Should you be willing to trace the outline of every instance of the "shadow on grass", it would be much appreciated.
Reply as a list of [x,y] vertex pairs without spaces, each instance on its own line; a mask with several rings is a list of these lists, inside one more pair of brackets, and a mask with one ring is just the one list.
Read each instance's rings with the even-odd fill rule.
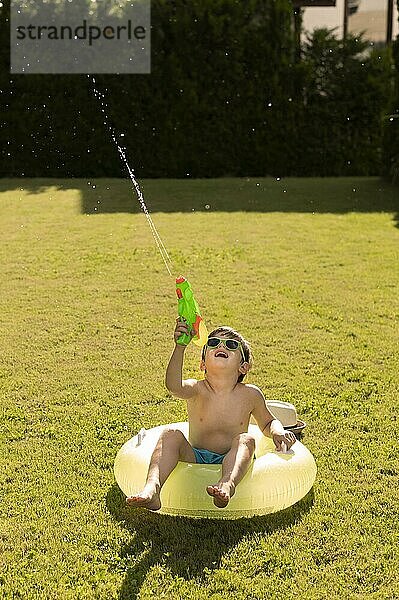
[[[366,213],[384,212],[393,213],[395,224],[399,228],[399,188],[378,177],[348,177],[346,178],[236,178],[172,180],[172,179],[144,180],[140,182],[148,208],[152,212],[235,211],[254,212],[343,213],[353,212]],[[17,179],[0,179],[0,192],[22,189],[29,194],[46,194],[50,187],[59,191],[78,190],[81,200],[81,210],[83,214],[118,213],[136,213],[141,211],[136,195],[129,179],[38,179],[21,178]]]
[[107,507],[116,520],[132,534],[131,542],[121,549],[118,569],[124,568],[126,575],[119,596],[120,600],[131,600],[137,597],[148,572],[154,565],[158,565],[170,571],[172,575],[182,578],[188,581],[194,579],[198,581],[205,580],[211,571],[219,568],[222,557],[247,536],[254,533],[268,535],[277,530],[282,530],[296,523],[311,509],[314,500],[313,489],[297,504],[281,512],[266,516],[235,520],[192,519],[182,517],[173,517],[149,512],[144,509],[132,509],[126,507],[124,496],[116,484],[109,491],[107,497]]

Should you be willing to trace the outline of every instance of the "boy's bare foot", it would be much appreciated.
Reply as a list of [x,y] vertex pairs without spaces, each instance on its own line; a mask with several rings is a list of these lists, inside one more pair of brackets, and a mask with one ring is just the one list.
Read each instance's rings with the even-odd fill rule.
[[234,484],[225,482],[218,484],[207,486],[207,493],[213,497],[213,501],[216,507],[221,508],[225,508],[228,504],[231,498],[235,492],[235,488]]
[[142,492],[134,496],[128,497],[126,498],[126,502],[128,506],[133,507],[140,507],[145,508],[152,511],[156,511],[161,508],[160,495],[156,488],[152,486],[145,486]]

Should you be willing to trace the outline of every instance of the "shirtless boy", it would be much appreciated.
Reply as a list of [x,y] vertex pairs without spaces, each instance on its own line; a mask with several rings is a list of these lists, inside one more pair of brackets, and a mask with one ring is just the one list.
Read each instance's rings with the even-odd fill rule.
[[178,429],[165,429],[161,435],[152,455],[145,486],[139,494],[126,499],[128,506],[142,507],[155,511],[161,509],[160,491],[165,481],[178,462],[222,464],[222,475],[217,483],[210,483],[206,490],[217,507],[225,508],[251,463],[255,448],[254,438],[247,433],[251,414],[265,436],[272,437],[277,450],[282,450],[283,442],[289,450],[296,440],[293,433],[285,430],[280,422],[274,418],[267,408],[263,394],[256,385],[241,383],[253,363],[249,343],[238,333],[229,327],[220,327],[212,331],[203,349],[200,367],[206,374],[203,380],[190,379],[182,380],[182,371],[185,347],[176,343],[182,333],[190,334],[185,323],[178,318],[174,334],[175,346],[166,371],[166,386],[173,395],[186,400],[189,424],[189,440]]

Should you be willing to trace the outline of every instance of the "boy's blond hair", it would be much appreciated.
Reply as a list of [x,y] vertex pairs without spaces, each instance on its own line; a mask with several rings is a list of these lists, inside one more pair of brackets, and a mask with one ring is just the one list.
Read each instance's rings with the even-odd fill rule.
[[[253,358],[249,342],[238,332],[230,327],[226,326],[219,326],[210,333],[209,332],[208,338],[216,336],[216,337],[220,334],[225,335],[232,339],[235,339],[241,343],[243,352],[245,358],[245,362],[249,363],[249,368],[251,368],[253,364]],[[245,373],[240,373],[237,381],[241,383],[245,376]],[[208,347],[205,345],[202,350],[202,359],[205,360],[206,348]]]

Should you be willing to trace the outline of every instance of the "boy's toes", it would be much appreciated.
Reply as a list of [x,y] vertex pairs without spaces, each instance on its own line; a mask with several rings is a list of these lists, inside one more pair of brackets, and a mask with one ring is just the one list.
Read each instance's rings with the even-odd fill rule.
[[229,502],[230,499],[229,495],[216,485],[211,486],[207,486],[207,490],[208,494],[212,496],[215,506],[219,508],[225,508]]
[[128,497],[126,499],[126,503],[129,507],[144,508],[153,511],[158,511],[161,507],[160,499],[158,494],[149,497],[140,495]]
[[219,490],[220,491],[217,485],[210,485],[209,487],[208,485],[206,489],[208,494],[213,497],[218,494]]

